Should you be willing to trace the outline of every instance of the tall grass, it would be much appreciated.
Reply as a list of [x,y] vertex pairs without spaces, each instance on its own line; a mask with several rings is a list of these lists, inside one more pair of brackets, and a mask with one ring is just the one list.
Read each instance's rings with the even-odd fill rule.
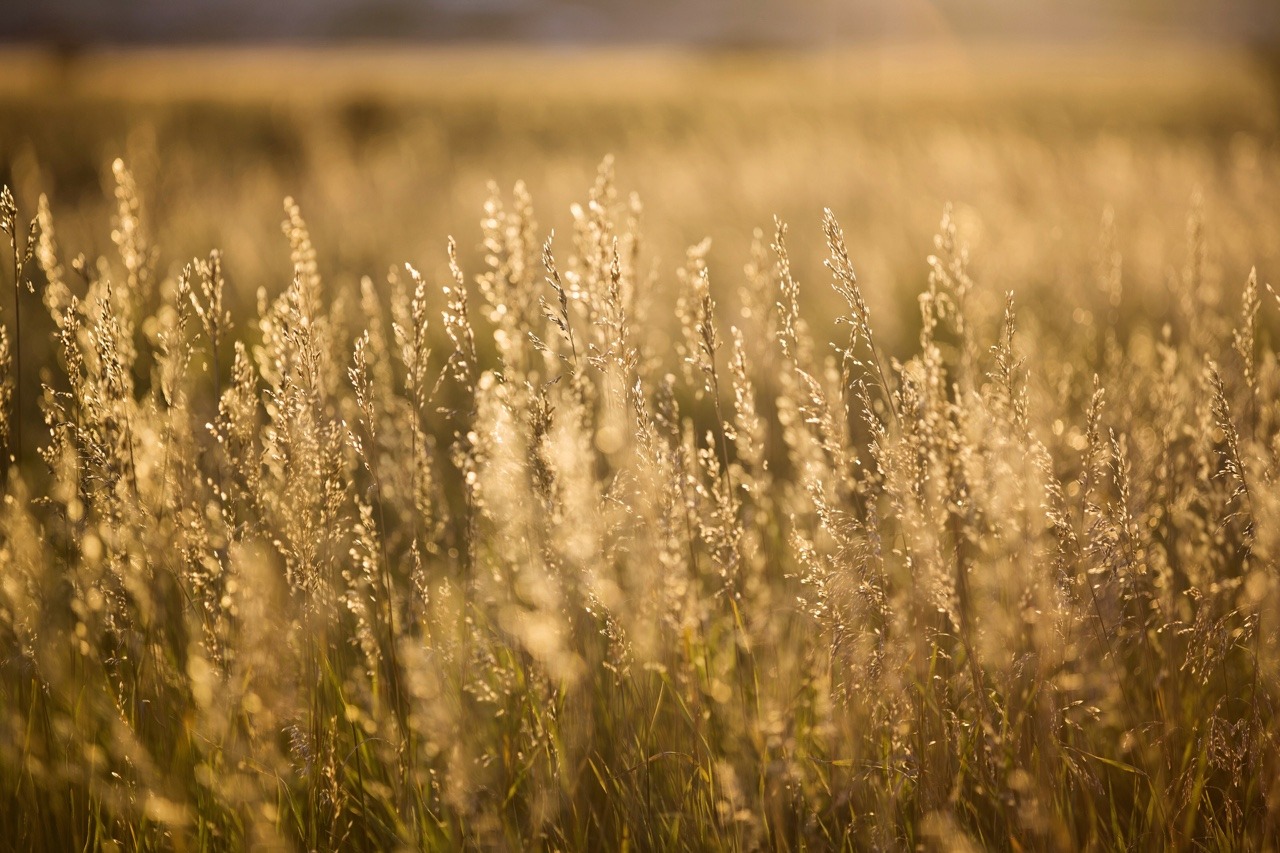
[[[678,271],[675,309],[652,298],[655,275],[639,232],[640,204],[619,194],[607,161],[566,234],[541,231],[523,185],[484,206],[482,269],[464,270],[452,242],[441,282],[406,266],[354,293],[328,285],[300,207],[284,204],[293,278],[276,292],[259,291],[254,316],[232,316],[218,252],[164,274],[129,169],[117,161],[113,260],[64,256],[44,198],[29,230],[6,189],[0,223],[11,240],[13,309],[0,336],[2,434],[10,451],[0,526],[0,835],[13,849],[849,849],[1272,848],[1277,842],[1280,583],[1280,365],[1266,329],[1280,303],[1252,276],[1233,315],[1206,263],[1202,217],[1194,210],[1168,323],[1119,323],[1126,297],[1119,251],[1104,237],[1097,277],[1108,304],[1081,341],[1021,331],[1036,308],[984,294],[953,216],[944,212],[919,300],[918,346],[905,361],[883,349],[837,217],[801,239],[804,253],[826,253],[829,283],[845,308],[834,340],[817,340],[802,306],[786,225],[759,234],[744,271],[711,270],[706,243],[692,247]],[[35,312],[35,290],[52,325],[58,370],[39,380],[20,368],[20,310]]]

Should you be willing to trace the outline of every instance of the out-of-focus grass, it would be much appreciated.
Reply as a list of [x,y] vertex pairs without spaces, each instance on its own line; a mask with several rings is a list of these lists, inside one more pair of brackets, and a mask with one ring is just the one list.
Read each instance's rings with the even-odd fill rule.
[[[712,236],[712,257],[729,276],[745,261],[753,227],[768,230],[775,215],[799,226],[814,224],[824,206],[842,215],[874,305],[890,323],[913,323],[912,297],[925,272],[919,253],[945,203],[953,203],[971,241],[1002,246],[983,266],[994,291],[1031,296],[1045,280],[1088,279],[1091,259],[1062,249],[1094,240],[1104,209],[1112,208],[1130,282],[1157,304],[1164,299],[1170,240],[1198,192],[1222,256],[1268,263],[1280,256],[1269,191],[1277,179],[1276,98],[1261,67],[1245,55],[1186,47],[1045,51],[941,45],[808,56],[760,53],[710,56],[666,51],[208,51],[88,54],[74,57],[13,53],[0,57],[0,166],[29,204],[40,186],[48,194],[69,243],[91,254],[105,247],[104,164],[124,155],[139,181],[169,268],[213,244],[224,248],[233,289],[243,299],[278,274],[284,260],[272,237],[279,199],[291,194],[307,212],[325,266],[352,280],[410,259],[438,272],[444,260],[439,234],[454,233],[465,258],[474,254],[480,237],[469,215],[487,196],[486,182],[529,184],[543,225],[565,230],[568,205],[605,153],[619,157],[622,189],[641,191],[646,205],[645,237],[659,262],[675,263],[688,245]],[[1223,271],[1234,281],[1246,272],[1237,265]],[[800,261],[803,279],[821,273]]]

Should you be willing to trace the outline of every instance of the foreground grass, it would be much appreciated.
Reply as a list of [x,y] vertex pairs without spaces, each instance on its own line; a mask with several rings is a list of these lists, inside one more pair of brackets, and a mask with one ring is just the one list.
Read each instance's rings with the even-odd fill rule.
[[[984,290],[949,211],[931,250],[913,352],[896,358],[881,345],[838,222],[828,213],[820,252],[841,316],[829,341],[803,312],[785,225],[757,237],[744,273],[710,270],[705,244],[691,248],[679,270],[654,272],[638,232],[639,202],[619,196],[607,162],[565,234],[545,235],[522,186],[485,204],[480,267],[464,271],[455,249],[439,282],[405,266],[355,292],[327,285],[301,211],[285,203],[293,280],[232,317],[217,252],[165,275],[129,169],[114,164],[113,259],[94,263],[60,252],[46,203],[29,231],[5,192],[14,300],[2,339],[4,436],[11,455],[0,527],[0,837],[17,849],[728,848],[1257,848],[1276,844],[1280,492],[1280,365],[1267,333],[1274,295],[1251,276],[1237,310],[1208,259],[1201,212],[1193,209],[1166,312],[1135,321],[1110,220],[1094,260],[1101,305],[1067,334],[1013,297]],[[20,361],[39,323],[52,324],[58,369],[37,385]],[[655,275],[674,282],[675,310],[653,298]]]

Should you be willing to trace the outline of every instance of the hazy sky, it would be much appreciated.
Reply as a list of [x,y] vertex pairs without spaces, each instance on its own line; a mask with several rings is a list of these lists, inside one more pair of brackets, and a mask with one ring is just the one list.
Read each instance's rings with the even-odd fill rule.
[[631,3],[618,0],[0,0],[0,40],[71,45],[119,42],[339,41],[378,39],[447,41],[586,42],[667,42],[723,45],[924,38],[941,35],[1048,40],[1115,40],[1148,37],[1224,40],[1269,45],[1280,44],[1280,0],[640,0]]

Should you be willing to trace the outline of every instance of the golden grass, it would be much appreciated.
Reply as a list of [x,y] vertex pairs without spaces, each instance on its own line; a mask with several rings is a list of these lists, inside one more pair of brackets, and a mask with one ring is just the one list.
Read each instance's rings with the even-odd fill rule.
[[[791,103],[773,74],[716,64],[729,96],[707,99],[669,64],[651,78],[597,58],[567,58],[561,99],[546,98],[505,54],[474,65],[475,87],[371,104],[336,89],[316,103],[201,105],[215,90],[125,57],[131,105],[83,87],[75,99],[15,98],[2,106],[11,184],[0,208],[13,259],[1,263],[0,436],[8,447],[0,551],[0,840],[16,849],[891,849],[1268,849],[1276,844],[1280,675],[1280,394],[1276,295],[1264,283],[1279,257],[1273,101],[1250,71],[1204,95],[1155,72],[1106,104],[1010,94],[934,106],[935,84],[881,112],[821,97]],[[581,176],[586,148],[618,144],[623,180],[645,189],[647,209],[603,163],[571,208],[566,183]],[[532,172],[530,185],[483,189],[484,169]],[[103,199],[92,164],[115,144],[137,162],[111,158]],[[537,222],[531,186],[551,197],[553,229]],[[186,72],[199,82],[215,60],[195,56]],[[454,218],[474,202],[480,228]]]

